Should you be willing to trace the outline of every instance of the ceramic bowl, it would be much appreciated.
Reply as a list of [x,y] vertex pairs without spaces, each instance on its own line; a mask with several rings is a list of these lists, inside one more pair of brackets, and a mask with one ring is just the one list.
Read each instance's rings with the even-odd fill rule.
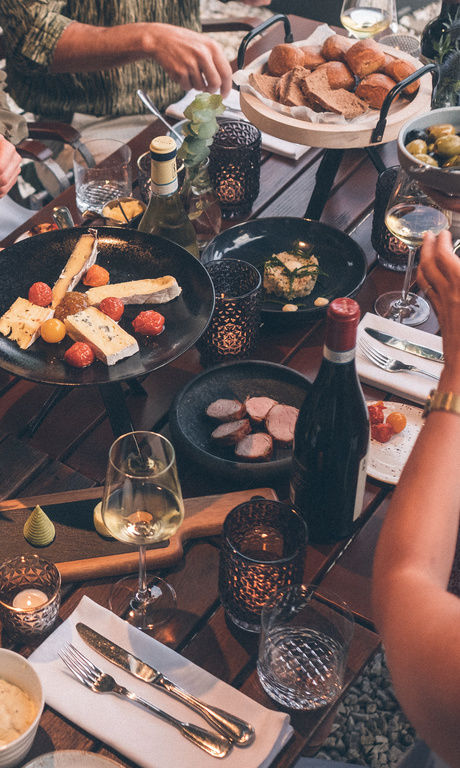
[[24,759],[31,747],[37,731],[44,705],[44,695],[40,680],[32,665],[24,658],[15,652],[5,649],[0,649],[0,678],[18,687],[30,696],[36,706],[36,714],[34,720],[25,731],[12,741],[0,747],[0,768],[11,768]]

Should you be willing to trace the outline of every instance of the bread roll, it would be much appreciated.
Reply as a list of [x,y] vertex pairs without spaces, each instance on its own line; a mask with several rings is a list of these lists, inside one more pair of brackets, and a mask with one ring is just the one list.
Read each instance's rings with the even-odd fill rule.
[[316,71],[326,71],[328,76],[329,85],[334,90],[341,88],[349,91],[353,91],[356,84],[355,77],[345,63],[337,61],[329,61],[319,67],[318,67]]
[[325,41],[321,49],[321,55],[328,61],[340,61],[345,62],[345,54],[354,43],[353,40],[342,35],[330,35]]
[[373,39],[366,39],[357,41],[346,53],[346,62],[352,71],[360,79],[381,69],[385,62],[385,54],[380,46]]
[[302,64],[307,69],[313,70],[317,67],[326,62],[326,59],[321,55],[321,51],[320,46],[302,46],[301,49],[303,53],[304,58]]
[[356,89],[356,95],[368,103],[371,108],[380,109],[387,94],[395,86],[396,82],[386,75],[379,73],[374,73],[363,78]]
[[[392,61],[387,63],[383,69],[383,73],[397,82],[401,81],[416,71],[416,67],[409,62],[401,59],[393,59]],[[420,85],[420,81],[416,80],[405,88],[403,91],[403,95],[412,96],[418,91]]]
[[290,44],[279,44],[272,49],[267,64],[269,74],[276,76],[280,76],[296,66],[302,66],[304,61],[304,53],[300,48]]

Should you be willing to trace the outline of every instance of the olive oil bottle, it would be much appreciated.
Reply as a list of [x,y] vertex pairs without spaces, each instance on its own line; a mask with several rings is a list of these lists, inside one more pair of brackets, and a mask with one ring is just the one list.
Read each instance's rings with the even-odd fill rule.
[[171,137],[165,136],[160,136],[153,139],[150,145],[152,190],[150,201],[138,227],[139,231],[158,235],[174,242],[190,252],[194,257],[199,258],[199,250],[194,227],[186,213],[178,190],[177,167],[176,162],[177,148],[175,140]]

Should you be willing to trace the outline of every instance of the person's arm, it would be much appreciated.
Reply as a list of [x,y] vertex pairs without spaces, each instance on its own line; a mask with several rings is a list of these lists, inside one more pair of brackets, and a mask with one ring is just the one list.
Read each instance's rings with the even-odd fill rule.
[[[398,699],[421,736],[453,768],[460,765],[460,599],[446,591],[456,547],[460,509],[460,415],[435,410],[428,417],[406,465],[391,501],[379,540],[374,565],[373,594],[375,620],[382,637]],[[431,233],[426,237],[422,250],[418,281],[422,288],[426,289],[437,310],[441,326],[446,363],[438,386],[439,390],[460,393],[460,350],[458,339],[460,324],[460,260],[453,254],[449,232],[443,232],[436,243]]]

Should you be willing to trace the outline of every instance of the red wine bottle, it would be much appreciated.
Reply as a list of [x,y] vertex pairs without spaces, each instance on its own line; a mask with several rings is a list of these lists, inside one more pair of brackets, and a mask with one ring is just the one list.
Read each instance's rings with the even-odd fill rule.
[[366,475],[366,464],[369,442],[369,421],[367,408],[355,368],[355,356],[356,334],[360,316],[359,306],[353,299],[339,297],[328,305],[326,334],[322,363],[317,376],[302,405],[296,425],[290,483],[290,500],[303,515],[309,529],[309,540],[316,544],[335,541],[350,535],[362,510]]
[[435,61],[438,65],[438,70],[433,73],[433,90],[431,104],[432,109],[453,106],[460,106],[460,0],[443,0],[439,15],[425,26],[421,39],[421,46],[422,60],[426,63]]

